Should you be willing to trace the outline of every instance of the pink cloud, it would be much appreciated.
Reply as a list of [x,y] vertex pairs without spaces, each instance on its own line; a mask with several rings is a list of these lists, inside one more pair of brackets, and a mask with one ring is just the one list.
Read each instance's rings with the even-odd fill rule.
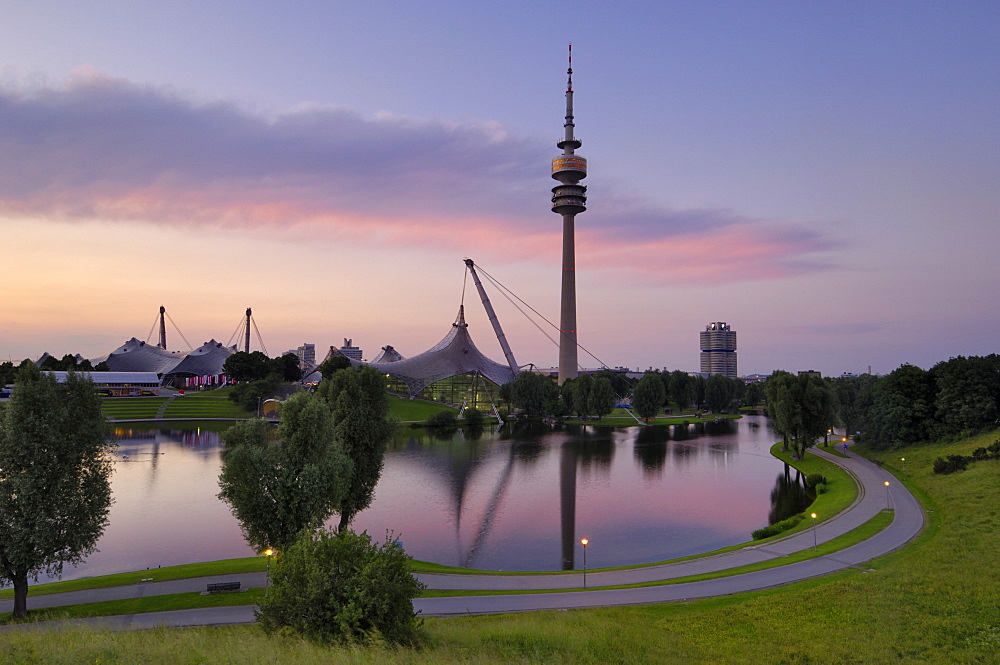
[[[263,117],[228,103],[196,104],[169,92],[106,77],[87,68],[63,88],[0,92],[0,216],[32,216],[64,221],[102,219],[197,228],[207,226],[281,232],[287,237],[343,239],[367,243],[454,248],[457,252],[551,259],[559,252],[560,221],[546,209],[551,183],[546,175],[551,148],[511,136],[492,123],[458,125],[383,115],[370,119],[348,109],[309,107]],[[641,274],[652,280],[715,284],[777,278],[828,268],[814,256],[831,248],[830,240],[804,223],[755,221],[724,210],[672,210],[639,204],[606,188],[603,196],[577,224],[580,260],[610,272]]]

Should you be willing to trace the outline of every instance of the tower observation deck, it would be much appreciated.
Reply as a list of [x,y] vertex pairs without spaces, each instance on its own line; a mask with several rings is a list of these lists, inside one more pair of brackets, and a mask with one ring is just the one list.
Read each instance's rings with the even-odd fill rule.
[[578,184],[587,174],[587,160],[574,152],[583,145],[574,135],[573,93],[572,78],[572,50],[570,45],[564,133],[564,138],[556,144],[564,152],[552,160],[552,178],[560,182],[552,190],[552,211],[563,217],[563,237],[559,361],[559,384],[578,375],[578,364],[575,271],[575,215],[586,210],[586,186]]

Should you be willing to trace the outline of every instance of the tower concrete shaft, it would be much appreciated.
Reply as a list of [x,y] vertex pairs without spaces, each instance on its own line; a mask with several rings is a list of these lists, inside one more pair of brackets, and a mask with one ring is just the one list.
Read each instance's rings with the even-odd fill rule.
[[572,53],[570,44],[564,132],[564,138],[556,144],[564,152],[552,161],[552,177],[561,183],[552,188],[552,210],[563,217],[563,235],[559,360],[559,384],[578,375],[578,355],[575,262],[575,215],[586,210],[586,186],[578,184],[587,174],[587,160],[574,152],[583,144],[574,135],[575,126],[573,112]]

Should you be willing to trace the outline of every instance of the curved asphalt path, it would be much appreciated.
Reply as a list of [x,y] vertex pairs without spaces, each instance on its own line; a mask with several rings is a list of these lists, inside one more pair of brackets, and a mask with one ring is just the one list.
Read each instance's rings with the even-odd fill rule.
[[[661,581],[725,570],[779,558],[814,547],[812,541],[826,542],[855,529],[888,507],[895,509],[892,523],[872,538],[832,554],[769,569],[696,582],[627,589],[602,589],[557,593],[419,598],[414,600],[414,608],[426,616],[441,616],[656,603],[732,594],[778,586],[835,572],[850,567],[863,567],[866,562],[900,548],[918,534],[924,525],[923,510],[914,497],[896,478],[873,463],[850,453],[845,459],[813,447],[813,452],[843,467],[856,478],[859,488],[859,498],[846,510],[827,520],[819,520],[815,528],[760,546],[751,545],[732,552],[674,563],[621,570],[587,573],[588,587],[600,587]],[[203,591],[208,582],[241,581],[244,588],[264,586],[265,576],[261,573],[136,584],[102,589],[29,597],[29,608],[34,609],[91,602],[198,591]],[[58,622],[115,629],[140,629],[154,627],[253,623],[253,605],[105,617]],[[511,591],[581,588],[583,573],[524,575],[468,575],[420,573],[416,576],[432,589]],[[11,611],[12,600],[0,600],[0,611]],[[3,629],[47,624],[23,624]],[[888,493],[884,483],[890,481]]]

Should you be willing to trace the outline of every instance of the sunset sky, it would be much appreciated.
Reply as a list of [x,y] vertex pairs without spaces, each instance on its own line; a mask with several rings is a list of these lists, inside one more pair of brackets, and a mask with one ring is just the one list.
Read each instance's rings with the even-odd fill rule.
[[[271,356],[309,341],[322,350],[351,337],[370,359],[387,343],[408,357],[424,351],[446,334],[461,302],[466,256],[551,320],[558,321],[561,222],[550,210],[549,165],[562,134],[567,44],[573,42],[576,131],[589,164],[589,210],[577,218],[578,324],[582,364],[698,370],[698,333],[711,321],[728,321],[738,333],[740,374],[780,369],[886,373],[906,362],[926,367],[953,356],[1000,352],[1000,302],[1000,2],[465,2],[128,2],[82,3],[38,0],[7,3],[0,12],[0,233],[3,241],[0,359],[17,361],[43,353],[102,356],[133,336],[146,340],[161,304],[193,347],[211,338],[227,343],[249,306]],[[490,293],[519,363],[553,366],[557,349],[494,288]],[[487,355],[504,359],[470,283],[465,298],[472,336]],[[170,328],[170,350],[189,348]]]

